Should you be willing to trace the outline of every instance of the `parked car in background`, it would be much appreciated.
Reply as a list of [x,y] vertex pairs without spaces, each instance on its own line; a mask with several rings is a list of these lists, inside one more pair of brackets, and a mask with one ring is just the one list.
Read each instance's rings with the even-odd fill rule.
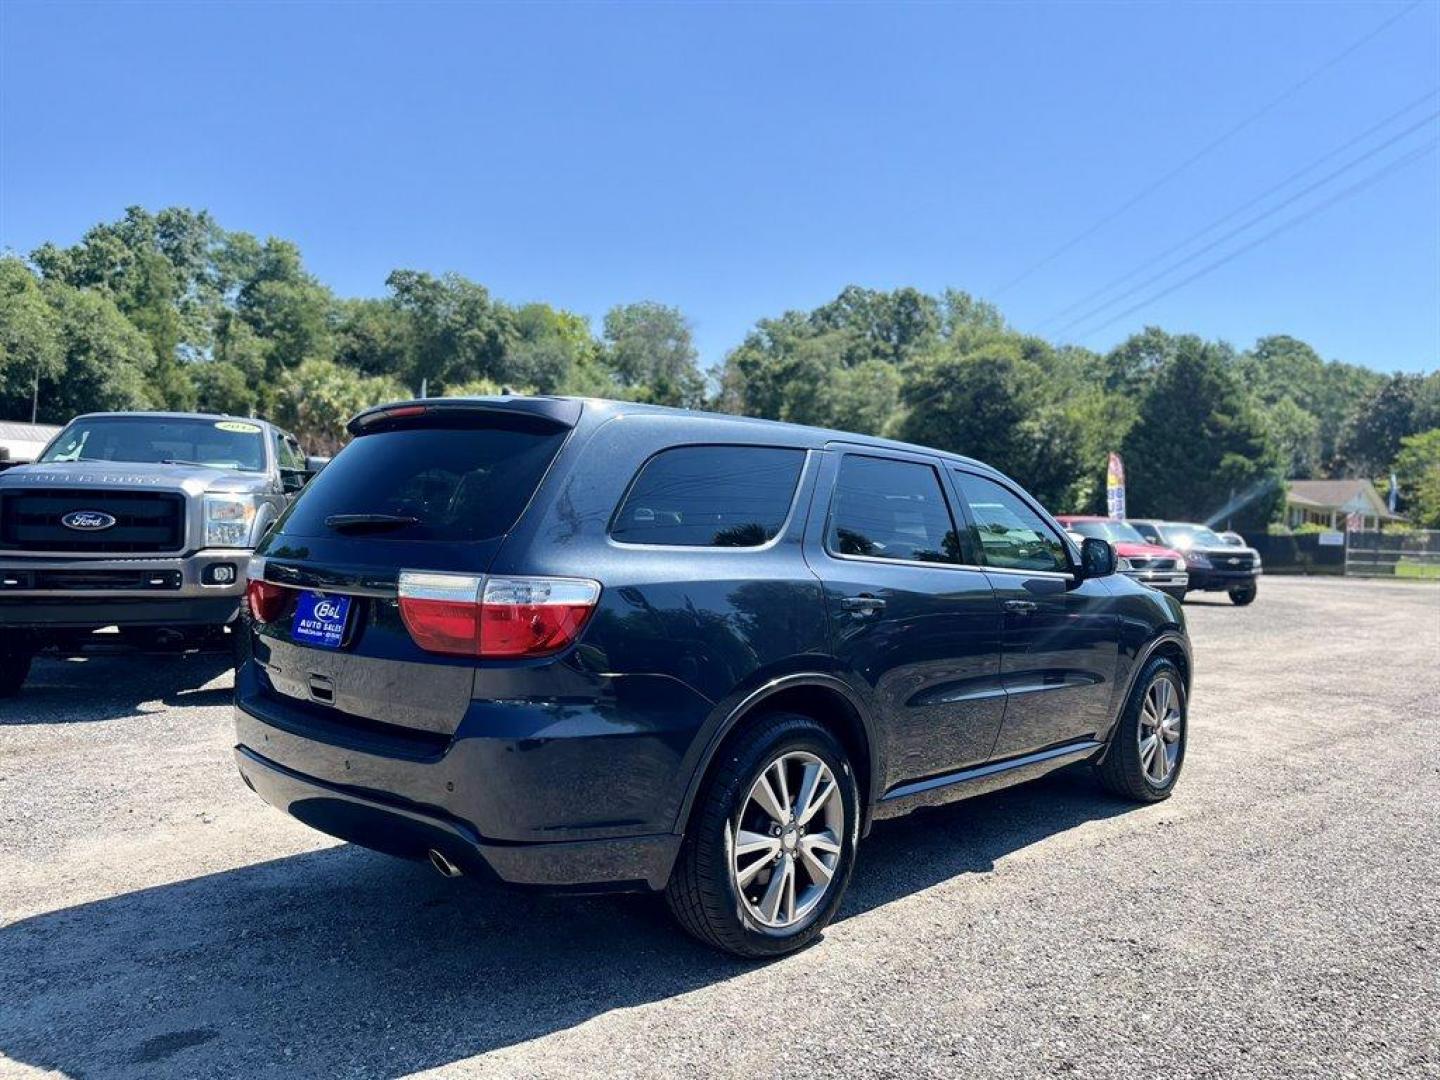
[[1130,523],[1149,541],[1175,548],[1184,554],[1190,590],[1225,591],[1236,605],[1243,606],[1253,602],[1257,594],[1262,565],[1261,556],[1254,549],[1230,544],[1210,528],[1200,524],[1141,519],[1131,519]]
[[1183,555],[1176,550],[1149,542],[1128,522],[1101,516],[1061,515],[1056,518],[1073,535],[1080,538],[1092,537],[1111,541],[1122,561],[1119,572],[1135,580],[1166,593],[1178,600],[1183,600],[1188,587],[1189,578]]
[[262,420],[213,415],[168,413],[106,413],[79,416],[55,436],[34,463],[0,472],[0,697],[18,693],[36,653],[46,650],[70,656],[100,644],[171,650],[222,644],[244,590],[244,568],[255,543],[324,459],[305,459],[294,437]]
[[445,876],[467,873],[545,887],[663,889],[677,921],[703,941],[746,957],[778,956],[810,942],[835,915],[870,822],[1090,761],[1110,790],[1144,803],[1168,797],[1184,762],[1191,664],[1181,605],[1116,573],[1113,547],[1089,538],[1079,546],[1014,482],[977,461],[910,445],[786,424],[632,404],[552,397],[423,400],[368,410],[350,422],[353,439],[266,536],[250,564],[244,653],[236,678],[237,768],[258,796],[323,832],[378,850],[428,860]]

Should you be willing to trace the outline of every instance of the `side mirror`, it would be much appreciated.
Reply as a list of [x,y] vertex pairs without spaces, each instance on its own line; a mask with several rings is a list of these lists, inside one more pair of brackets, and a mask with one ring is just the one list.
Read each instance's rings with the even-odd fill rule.
[[301,490],[309,477],[305,471],[288,469],[281,472],[281,478],[282,490],[289,495]]
[[1081,568],[1082,576],[1087,579],[1112,575],[1116,572],[1117,560],[1115,549],[1109,541],[1094,537],[1085,537],[1081,544]]
[[312,476],[323,470],[330,463],[331,458],[327,456],[320,456],[313,455],[305,457],[305,469]]

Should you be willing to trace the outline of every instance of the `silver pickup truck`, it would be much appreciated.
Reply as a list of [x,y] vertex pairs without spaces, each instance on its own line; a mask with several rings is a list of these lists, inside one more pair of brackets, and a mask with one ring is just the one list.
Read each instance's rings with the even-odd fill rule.
[[295,438],[265,421],[231,416],[165,413],[106,413],[79,416],[60,431],[35,462],[0,473],[0,697],[17,694],[27,675],[33,655],[45,649],[72,656],[101,644],[164,650],[219,645],[237,614],[250,550],[325,459],[304,457]]

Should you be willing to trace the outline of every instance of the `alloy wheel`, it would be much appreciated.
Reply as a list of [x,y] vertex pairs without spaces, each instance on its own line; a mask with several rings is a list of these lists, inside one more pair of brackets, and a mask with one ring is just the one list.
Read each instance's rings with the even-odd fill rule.
[[1162,675],[1154,680],[1147,689],[1139,720],[1138,735],[1140,764],[1148,780],[1157,786],[1163,786],[1170,778],[1178,763],[1184,719],[1176,687],[1169,677]]
[[787,929],[801,923],[823,900],[839,867],[844,833],[844,806],[840,788],[830,767],[816,755],[801,750],[780,755],[760,772],[732,824],[731,872],[736,890],[751,917],[769,929]]

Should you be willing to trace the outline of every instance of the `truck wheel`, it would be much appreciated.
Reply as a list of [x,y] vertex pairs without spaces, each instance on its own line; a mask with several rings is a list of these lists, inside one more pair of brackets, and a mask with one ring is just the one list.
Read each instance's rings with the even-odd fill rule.
[[1157,802],[1169,797],[1183,765],[1188,733],[1188,713],[1184,681],[1177,666],[1166,657],[1155,657],[1146,664],[1111,736],[1110,744],[1098,768],[1100,780],[1111,793],[1139,802]]
[[757,719],[723,750],[696,803],[665,898],[672,913],[685,930],[707,944],[745,958],[775,957],[797,950],[816,938],[837,911],[853,868],[859,821],[858,788],[846,753],[830,732],[808,716],[773,712]]
[[1246,606],[1254,601],[1258,591],[1257,584],[1251,583],[1231,590],[1228,595],[1235,606]]
[[1183,602],[1188,591],[1180,587],[1162,589],[1161,591],[1167,594],[1178,602]]
[[32,660],[32,651],[21,643],[0,640],[0,698],[14,697],[18,694],[29,673]]

